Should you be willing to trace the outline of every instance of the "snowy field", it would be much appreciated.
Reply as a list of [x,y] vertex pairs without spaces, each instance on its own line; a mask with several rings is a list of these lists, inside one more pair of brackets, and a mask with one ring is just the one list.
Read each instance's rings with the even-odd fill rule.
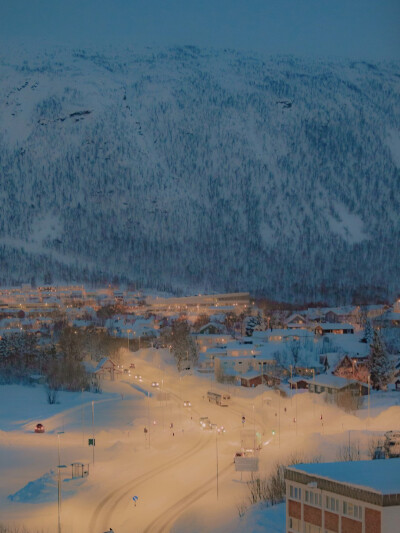
[[[208,374],[180,376],[168,360],[168,351],[149,349],[134,353],[125,351],[124,364],[135,363],[136,369],[115,382],[103,381],[103,394],[77,393],[60,393],[57,404],[49,405],[43,386],[28,387],[9,385],[0,387],[0,523],[26,527],[31,532],[57,532],[58,516],[58,454],[60,450],[61,476],[61,504],[60,517],[63,533],[102,533],[112,527],[116,533],[171,531],[176,532],[255,532],[284,533],[285,505],[266,509],[260,505],[252,507],[239,519],[238,507],[248,500],[247,481],[251,474],[234,472],[233,456],[240,447],[242,416],[246,417],[245,428],[258,430],[262,435],[263,447],[260,453],[260,473],[267,475],[277,461],[285,461],[295,453],[306,459],[320,457],[322,461],[337,460],[341,447],[350,443],[360,448],[361,458],[367,458],[368,442],[386,430],[397,429],[400,418],[400,393],[372,393],[368,417],[367,400],[357,415],[348,414],[305,392],[282,398],[262,385],[254,389],[220,386]],[[225,408],[208,403],[206,392],[211,389],[231,393],[230,406]],[[199,416],[208,416],[213,423],[226,427],[224,434],[201,430]],[[89,477],[71,480],[71,462],[89,465]],[[34,428],[39,421],[46,427],[45,434],[34,434]],[[88,439],[93,437],[97,446],[88,446]],[[190,400],[192,407],[183,407],[184,400]],[[155,381],[159,382],[158,388],[151,385]]]

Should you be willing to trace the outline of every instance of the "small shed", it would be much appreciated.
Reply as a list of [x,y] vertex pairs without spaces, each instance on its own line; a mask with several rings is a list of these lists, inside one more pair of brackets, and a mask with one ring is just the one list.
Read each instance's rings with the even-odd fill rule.
[[309,382],[307,380],[300,378],[296,378],[292,379],[289,379],[288,383],[289,383],[291,389],[294,389],[298,390],[303,389],[308,389]]
[[263,374],[263,379],[262,383],[270,387],[275,387],[279,385],[280,385],[281,379],[273,375],[269,374]]
[[395,382],[395,389],[396,391],[400,391],[400,379],[397,379]]
[[246,387],[254,387],[262,384],[263,380],[263,378],[261,374],[255,371],[251,371],[244,374],[246,375],[240,376],[240,382],[241,386]]

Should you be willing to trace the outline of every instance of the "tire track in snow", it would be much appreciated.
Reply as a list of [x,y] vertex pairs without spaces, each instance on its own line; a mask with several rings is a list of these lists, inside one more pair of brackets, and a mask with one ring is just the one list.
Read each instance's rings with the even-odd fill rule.
[[184,453],[169,461],[141,475],[110,492],[97,506],[92,515],[89,525],[88,533],[94,533],[100,529],[100,526],[104,527],[104,524],[109,524],[115,511],[116,506],[130,493],[141,484],[146,482],[152,478],[174,467],[178,464],[190,458],[195,455],[208,445],[209,440],[202,437],[194,447],[192,447]]
[[[164,511],[154,520],[146,528],[143,533],[165,533],[170,531],[173,524],[186,509],[196,501],[212,490],[213,487],[216,480],[216,475],[214,475],[205,482],[184,497],[179,500],[168,509]],[[232,464],[229,464],[219,472],[219,476],[223,476],[232,468]]]

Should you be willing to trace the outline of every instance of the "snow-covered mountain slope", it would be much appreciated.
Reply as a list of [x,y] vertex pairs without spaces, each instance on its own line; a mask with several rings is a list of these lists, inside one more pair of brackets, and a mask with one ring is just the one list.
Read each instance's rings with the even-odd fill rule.
[[319,299],[344,302],[360,294],[382,298],[399,289],[400,271],[400,150],[400,65],[301,60],[290,57],[255,57],[231,51],[212,51],[185,47],[161,50],[107,52],[57,49],[39,53],[3,53],[0,57],[0,237],[1,283],[37,279],[102,281],[117,278],[156,288],[212,290],[248,290],[290,300]]

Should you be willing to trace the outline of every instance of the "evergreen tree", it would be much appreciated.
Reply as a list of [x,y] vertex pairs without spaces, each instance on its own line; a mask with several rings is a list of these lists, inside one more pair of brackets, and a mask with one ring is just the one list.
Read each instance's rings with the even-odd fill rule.
[[369,357],[369,365],[371,384],[374,390],[378,390],[385,389],[390,379],[392,368],[382,337],[377,331],[374,331]]
[[364,334],[364,338],[366,343],[371,344],[372,341],[374,336],[374,330],[371,323],[370,319],[367,318],[365,323]]
[[246,325],[245,334],[247,337],[251,337],[253,334],[253,332],[258,323],[257,320],[257,318],[253,316],[251,316],[246,319]]

